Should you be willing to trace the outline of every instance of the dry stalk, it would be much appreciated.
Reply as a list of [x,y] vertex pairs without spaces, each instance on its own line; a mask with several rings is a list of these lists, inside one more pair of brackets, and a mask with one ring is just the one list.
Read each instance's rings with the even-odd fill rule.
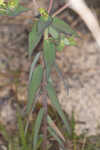
[[88,7],[84,1],[85,0],[68,0],[70,1],[66,0],[69,4],[69,7],[75,11],[77,13],[78,13],[88,27],[97,43],[100,48],[100,27],[96,17]]

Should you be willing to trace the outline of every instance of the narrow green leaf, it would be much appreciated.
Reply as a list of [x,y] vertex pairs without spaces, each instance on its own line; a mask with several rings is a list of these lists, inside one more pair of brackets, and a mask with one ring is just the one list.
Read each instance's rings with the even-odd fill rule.
[[9,135],[5,127],[0,123],[0,132],[4,139],[5,139],[8,143],[10,139],[11,140]]
[[40,148],[43,141],[43,135],[39,135],[38,138],[37,144],[36,148],[39,149]]
[[53,42],[49,39],[48,40],[44,40],[44,48],[43,53],[46,66],[47,75],[47,79],[48,78],[51,71],[51,68],[55,60],[56,54],[55,46]]
[[21,115],[17,112],[18,123],[19,135],[21,141],[22,149],[23,150],[27,150],[26,136],[25,135],[23,123]]
[[16,16],[22,13],[30,10],[29,8],[24,8],[24,7],[20,5],[20,6],[17,7],[13,9],[8,8],[7,13],[8,16]]
[[31,80],[32,76],[32,74],[34,70],[36,64],[39,59],[40,55],[40,51],[39,54],[38,52],[34,59],[31,65],[29,76],[29,82]]
[[54,28],[60,32],[64,33],[65,34],[73,35],[78,36],[76,32],[73,30],[72,29],[69,25],[62,20],[56,17],[53,18],[52,27]]
[[55,108],[61,118],[64,123],[68,133],[69,138],[71,135],[71,131],[70,126],[63,111],[62,110],[57,97],[56,94],[55,90],[50,82],[48,82],[47,89],[48,95],[50,99],[52,104]]
[[49,28],[49,33],[54,39],[58,39],[59,37],[59,32],[51,26]]
[[35,95],[40,86],[42,80],[43,70],[41,65],[38,65],[37,67],[32,74],[32,77],[29,84],[29,91],[28,95],[29,93],[27,108],[27,114],[29,112],[31,108],[35,98]]
[[33,51],[36,47],[40,40],[42,36],[42,33],[39,33],[37,28],[38,24],[38,22],[35,22],[32,28],[32,32],[29,33],[29,56],[31,56]]
[[72,139],[75,140],[77,136],[76,137],[75,131],[76,123],[75,118],[74,114],[75,116],[74,111],[72,111],[71,121],[72,133]]
[[36,150],[37,149],[38,137],[39,132],[41,124],[43,118],[44,110],[42,107],[39,112],[36,120],[34,129],[34,133],[33,146],[33,150]]
[[48,130],[52,137],[53,136],[55,139],[63,149],[65,149],[64,146],[64,144],[60,138],[56,133],[57,132],[53,131],[55,130],[50,127],[48,127]]

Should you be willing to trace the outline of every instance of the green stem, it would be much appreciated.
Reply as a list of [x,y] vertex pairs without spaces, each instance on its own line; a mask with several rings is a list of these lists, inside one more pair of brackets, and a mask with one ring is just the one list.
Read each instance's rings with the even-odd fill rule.
[[44,33],[44,40],[47,40],[48,38],[48,29],[46,29]]

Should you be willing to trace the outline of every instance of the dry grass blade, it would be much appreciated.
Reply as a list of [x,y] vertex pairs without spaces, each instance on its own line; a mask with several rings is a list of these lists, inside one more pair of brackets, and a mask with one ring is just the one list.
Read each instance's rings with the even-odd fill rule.
[[54,122],[51,118],[52,117],[48,116],[48,122],[51,128],[53,128],[62,140],[65,142],[65,139],[61,132],[58,128]]

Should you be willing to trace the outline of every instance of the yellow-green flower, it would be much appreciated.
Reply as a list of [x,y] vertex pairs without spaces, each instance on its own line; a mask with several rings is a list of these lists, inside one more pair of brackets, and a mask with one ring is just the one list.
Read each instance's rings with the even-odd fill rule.
[[62,46],[66,45],[64,44],[64,40],[62,39],[61,39],[60,44]]
[[14,0],[10,0],[8,3],[8,7],[12,9],[16,8],[18,5],[18,1]]
[[42,17],[43,16],[46,18],[44,19],[48,19],[48,12],[43,8],[39,8],[39,11]]
[[4,2],[4,0],[0,0],[0,4],[1,6]]
[[76,40],[75,42],[74,36],[70,36],[72,37],[68,38],[68,40],[71,46],[72,45],[74,46],[77,45]]
[[0,6],[5,6],[4,0],[0,0]]

